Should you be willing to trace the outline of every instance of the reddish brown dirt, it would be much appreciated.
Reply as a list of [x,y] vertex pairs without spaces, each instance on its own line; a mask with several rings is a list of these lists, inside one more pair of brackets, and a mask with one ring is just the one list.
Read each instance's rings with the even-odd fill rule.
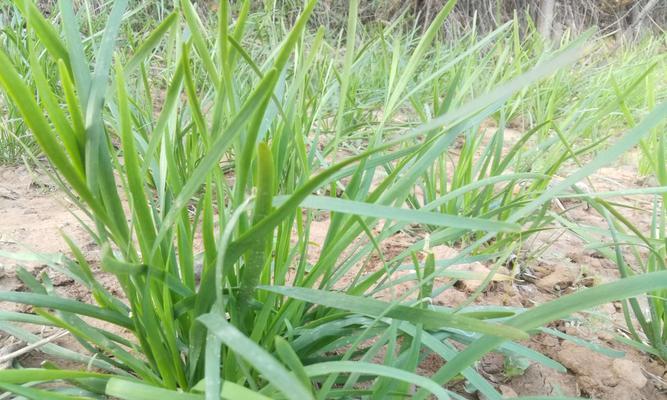
[[[65,233],[78,244],[83,246],[92,243],[87,233],[80,225],[72,213],[76,211],[76,207],[44,176],[20,166],[21,167],[0,167],[0,250],[8,252],[23,252],[28,251],[48,253],[55,253],[68,250],[65,242],[62,237],[60,231]],[[0,262],[4,264],[8,263],[7,259],[0,258]]]

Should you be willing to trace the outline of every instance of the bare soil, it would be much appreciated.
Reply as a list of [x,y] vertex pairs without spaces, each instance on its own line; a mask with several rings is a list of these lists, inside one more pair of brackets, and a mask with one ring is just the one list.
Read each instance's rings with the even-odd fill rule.
[[[624,324],[619,304],[608,304],[590,313],[574,316],[573,320],[552,324],[551,328],[624,353],[624,358],[610,358],[566,340],[540,334],[523,343],[563,364],[568,373],[560,373],[538,364],[520,365],[518,369],[498,354],[490,354],[478,363],[477,370],[497,385],[505,397],[545,395],[576,396],[600,399],[667,399],[667,370],[664,364],[614,340],[614,335],[622,333]],[[60,233],[65,233],[84,250],[86,257],[94,262],[99,256],[97,247],[77,220],[76,207],[44,177],[25,168],[0,166],[0,252],[71,253]],[[546,232],[531,239],[525,247],[538,253],[536,257],[518,258],[531,273],[531,280],[506,279],[511,272],[500,270],[498,277],[476,300],[476,304],[508,305],[530,307],[585,287],[617,279],[618,273],[614,265],[592,250],[588,250],[578,237],[564,230]],[[594,191],[611,190],[646,186],[647,182],[638,179],[636,156],[631,154],[618,165],[600,170],[589,183]],[[20,261],[5,257],[0,253],[0,290],[21,291],[25,289],[15,275],[17,267],[22,266],[35,276],[45,271],[43,263]],[[479,287],[479,279],[463,280],[433,299],[435,304],[453,307],[462,303]],[[569,220],[604,228],[605,222],[592,210],[586,210],[582,203],[564,202]],[[382,244],[385,257],[390,258],[420,239],[419,235],[400,233]],[[328,227],[328,219],[314,221],[311,227],[309,262],[315,262]],[[619,199],[619,201],[632,202],[638,208],[626,211],[626,216],[646,229],[650,220],[650,208],[643,198]],[[49,271],[55,286],[70,297],[87,300],[87,295],[69,279]],[[21,344],[0,332],[0,357],[20,348]],[[17,359],[23,365],[37,365],[45,356],[36,349]],[[427,357],[420,367],[420,372],[428,374],[438,369],[443,364],[435,357]],[[489,272],[489,267],[480,262],[456,267],[482,276]],[[410,288],[410,283],[377,294],[384,299],[394,298]],[[451,258],[458,250],[445,246],[433,248],[438,258]],[[0,301],[0,310],[27,311],[26,307]],[[110,290],[118,291],[112,277],[100,273],[100,279]],[[34,329],[33,333],[45,337],[54,334],[53,330]],[[64,336],[57,339],[59,343],[77,346],[71,337]],[[474,394],[466,394],[471,399],[479,398]],[[452,283],[444,279],[435,284]],[[377,268],[371,260],[370,269]]]

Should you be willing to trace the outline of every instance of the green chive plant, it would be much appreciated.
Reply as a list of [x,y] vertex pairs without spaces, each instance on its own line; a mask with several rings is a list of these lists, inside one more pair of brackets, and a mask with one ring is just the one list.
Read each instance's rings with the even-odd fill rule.
[[[659,176],[660,186],[635,189],[628,189],[595,194],[593,198],[587,197],[595,210],[605,218],[609,229],[605,231],[597,227],[575,225],[569,221],[561,219],[563,224],[587,242],[591,247],[616,264],[622,279],[634,276],[665,270],[665,219],[664,200],[666,189],[663,172]],[[643,296],[621,301],[626,325],[626,334],[617,335],[616,339],[663,360],[667,359],[665,312],[667,293],[663,290],[655,290]],[[632,205],[607,199],[623,196],[641,196],[645,198],[634,203],[644,205],[651,218],[647,228],[643,227],[639,221],[635,221],[625,216],[622,209],[637,207]],[[663,159],[664,150],[658,152],[658,158]]]
[[[664,204],[665,196],[664,192],[653,196],[652,218],[649,232],[643,232],[634,224],[617,211],[613,212],[613,206],[605,203],[605,211],[614,245],[614,251],[610,258],[615,262],[622,277],[626,278],[634,275],[666,270],[665,262],[667,254],[665,243],[665,211]],[[629,335],[617,337],[621,340],[663,360],[667,360],[667,292],[663,289],[650,292],[644,297],[632,298],[622,302],[624,318]],[[631,239],[627,240],[621,232],[629,230]],[[661,181],[661,186],[665,188],[665,183]]]
[[[667,173],[666,160],[667,144],[664,131],[665,122],[651,129],[649,136],[640,143],[643,158],[639,167],[650,174],[659,187],[654,193],[651,203],[652,216],[648,232],[639,228],[637,224],[625,217],[610,203],[601,201],[602,212],[608,222],[614,249],[611,259],[615,261],[623,278],[638,274],[643,274],[655,271],[664,271],[666,267],[667,253],[665,224],[667,216],[665,206],[667,195],[664,190],[667,185]],[[663,360],[667,360],[667,291],[659,290],[648,294],[645,299],[632,298],[623,302],[623,311],[630,337],[625,341]],[[655,78],[651,75],[647,75],[644,81],[647,107],[652,108],[656,106],[658,93],[656,89]],[[622,108],[628,124],[635,124],[635,118],[621,99]],[[632,236],[630,240],[620,236],[626,231]],[[638,324],[639,331],[635,328]]]
[[[0,165],[13,164],[20,162],[26,155],[26,150],[35,151],[36,147],[16,108],[2,95],[0,99]],[[0,42],[10,58],[18,65],[26,79],[31,79],[27,66],[23,61],[22,57],[26,52],[26,43],[20,39],[25,22],[19,13],[12,12],[14,8],[3,4],[0,8]]]
[[[114,276],[124,295],[117,298],[95,278],[100,273],[69,238],[72,257],[42,258],[49,267],[66,274],[90,291],[90,303],[57,294],[48,278],[37,279],[23,270],[16,271],[28,292],[0,292],[0,300],[28,304],[34,313],[0,312],[0,329],[32,344],[39,340],[23,324],[59,327],[68,331],[83,347],[79,352],[52,343],[42,349],[51,356],[42,368],[0,370],[0,389],[28,398],[215,399],[301,399],[355,397],[463,398],[445,386],[462,375],[474,390],[493,400],[502,396],[472,365],[493,349],[564,370],[562,365],[511,340],[524,339],[543,325],[581,309],[667,287],[667,272],[656,272],[593,288],[528,310],[469,307],[454,309],[430,305],[429,297],[447,288],[433,284],[436,277],[448,276],[448,267],[471,259],[497,261],[522,236],[541,228],[543,211],[551,199],[637,143],[667,112],[661,104],[628,134],[546,193],[514,192],[517,181],[546,181],[554,166],[531,172],[511,171],[514,159],[532,132],[504,154],[504,118],[486,145],[478,136],[482,122],[503,112],[505,101],[528,86],[577,60],[587,36],[560,50],[525,73],[470,99],[450,100],[460,82],[443,78],[460,60],[425,79],[416,79],[432,55],[433,44],[455,2],[450,0],[434,18],[432,25],[405,48],[399,36],[389,42],[386,35],[369,44],[357,41],[358,0],[350,3],[342,65],[321,30],[311,33],[305,28],[316,1],[308,1],[292,26],[268,52],[255,52],[245,39],[251,17],[247,0],[232,20],[229,2],[221,1],[214,29],[203,22],[190,0],[182,0],[128,57],[114,50],[127,15],[127,0],[114,1],[106,24],[93,43],[81,38],[79,20],[70,0],[59,0],[60,25],[52,25],[31,2],[13,2],[26,21],[30,81],[4,48],[0,50],[0,87],[22,118],[63,184],[64,191],[91,222],[87,226],[101,249],[101,270]],[[379,97],[381,114],[369,124],[358,110],[354,71],[374,42],[387,51],[389,70]],[[380,244],[410,224],[420,224],[430,234],[392,260],[383,259]],[[377,292],[399,282],[393,273],[411,256],[415,299],[404,296],[389,303],[373,297]],[[308,264],[314,209],[329,213],[330,223],[316,262]],[[423,120],[407,124],[396,122],[421,89],[428,89],[430,104],[414,106]],[[466,139],[451,183],[443,157],[460,136]],[[430,377],[416,374],[421,359],[432,352],[448,362]],[[461,254],[449,260],[436,260],[427,244],[460,244]],[[380,253],[382,266],[368,270],[359,267],[374,254]],[[61,368],[56,360],[79,362],[82,370]]]
[[[651,217],[647,227],[643,227],[641,223],[625,216],[622,209],[636,207],[631,205],[601,198],[593,199],[594,208],[606,219],[609,229],[601,234],[593,229],[581,227],[571,227],[571,229],[597,248],[605,256],[616,264],[622,278],[664,270],[667,253],[665,229],[666,218],[665,203],[667,199],[667,170],[665,162],[666,146],[663,121],[650,130],[648,137],[642,140],[638,146],[643,156],[640,167],[646,170],[657,186],[637,189],[628,189],[611,192],[607,196],[632,196],[643,195],[642,204]],[[664,289],[650,292],[645,296],[623,300],[622,305],[627,331],[625,336],[618,335],[617,339],[663,360],[667,360],[667,293]],[[656,94],[653,76],[644,74],[644,82],[646,86],[645,99],[649,108],[656,107]],[[635,124],[636,120],[623,98],[619,95],[619,101],[628,124]]]

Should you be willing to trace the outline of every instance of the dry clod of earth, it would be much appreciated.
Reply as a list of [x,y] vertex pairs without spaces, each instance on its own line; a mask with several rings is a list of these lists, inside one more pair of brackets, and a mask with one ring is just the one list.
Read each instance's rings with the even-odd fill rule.
[[625,359],[615,359],[613,362],[613,369],[617,376],[625,380],[626,383],[639,389],[643,388],[646,384],[648,380],[644,375],[639,364],[635,362]]
[[647,385],[647,379],[643,374],[641,365],[629,358],[632,353],[628,353],[624,359],[613,359],[564,340],[555,358],[567,368],[576,374],[577,384],[582,394],[593,398],[635,400],[654,399],[662,398],[655,387]]
[[578,275],[577,266],[555,265],[553,271],[547,275],[537,280],[536,285],[540,288],[546,291],[561,291],[571,286],[575,281]]
[[569,396],[574,397],[580,394],[576,388],[577,385],[575,377],[569,374],[561,373],[540,364],[534,363],[529,366],[522,375],[513,379],[511,383],[512,387],[519,396],[540,396],[544,395],[553,396]]

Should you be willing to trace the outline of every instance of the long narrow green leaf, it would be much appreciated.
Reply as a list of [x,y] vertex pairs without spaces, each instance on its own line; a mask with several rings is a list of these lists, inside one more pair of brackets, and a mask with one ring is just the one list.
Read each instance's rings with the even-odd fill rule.
[[308,365],[305,368],[305,372],[310,376],[316,376],[341,373],[370,374],[394,379],[414,384],[428,390],[440,399],[450,399],[448,392],[438,384],[428,378],[396,368],[389,366],[357,361],[334,361]]
[[[619,300],[655,290],[667,288],[667,270],[624,279],[611,283],[598,286],[559,298],[528,310],[504,322],[505,325],[525,330],[531,330],[575,312],[613,301]],[[457,375],[460,370],[467,367],[502,343],[504,339],[491,336],[485,336],[470,345],[432,376],[437,382],[444,383],[448,382]],[[426,394],[422,392],[417,398],[424,399]]]
[[139,240],[146,263],[152,261],[146,258],[155,241],[156,232],[155,225],[152,218],[152,212],[149,207],[144,186],[144,178],[137,153],[132,127],[129,105],[122,68],[118,66],[116,75],[116,79],[120,120],[120,128],[121,138],[125,163],[125,172],[127,177],[133,211],[133,215],[137,222],[137,231],[139,236]]
[[115,311],[100,308],[92,305],[58,297],[51,295],[47,295],[31,293],[0,291],[0,300],[30,305],[36,307],[50,308],[74,313],[75,314],[88,316],[112,323],[131,330],[134,326],[130,318]]
[[35,54],[31,51],[30,58],[30,64],[37,89],[41,98],[46,111],[53,124],[55,130],[62,141],[73,165],[78,173],[81,180],[85,179],[83,164],[83,155],[80,150],[76,136],[64,113],[43,72],[42,67],[38,62]]
[[[85,157],[85,150],[86,137],[84,115],[83,117],[81,103],[78,98],[72,80],[65,64],[62,60],[58,60],[58,69],[62,88],[65,96],[65,100],[69,111],[73,132],[76,136],[80,157]],[[85,166],[85,158],[83,160]]]
[[[317,4],[317,0],[309,0],[305,5],[303,10],[295,22],[290,32],[284,40],[272,65],[264,65],[262,69],[267,70],[268,68],[277,70],[279,76],[281,74],[287,62],[294,47],[297,43],[316,4]],[[271,60],[267,60],[268,64]]]
[[102,378],[110,378],[112,375],[97,373],[98,372],[67,370],[59,370],[36,368],[24,368],[22,369],[6,369],[0,370],[0,382],[18,384],[22,384],[32,382],[69,379]]
[[[62,360],[68,360],[83,366],[93,366],[103,371],[107,371],[117,375],[128,375],[130,374],[121,369],[100,358],[97,354],[92,356],[66,348],[51,342],[40,346],[40,351],[46,354]],[[8,313],[0,313],[0,330],[28,344],[33,344],[41,341],[45,338],[33,334],[25,329],[9,323],[1,322],[4,320],[22,323],[36,324],[42,326],[56,326],[51,321],[39,315],[15,313],[12,313],[16,315],[8,315]],[[131,345],[128,343],[121,343],[124,345]]]
[[126,400],[153,400],[157,399],[170,400],[203,400],[205,396],[198,394],[194,394],[175,391],[148,385],[120,378],[113,378],[108,381],[106,388],[106,394],[113,397]]
[[359,0],[350,0],[348,8],[348,17],[345,55],[343,63],[343,69],[340,80],[340,98],[336,115],[335,135],[337,142],[344,128],[344,112],[348,97],[348,92],[353,62],[355,57],[355,49],[356,33],[358,14],[358,10]]
[[638,143],[640,139],[648,133],[651,128],[655,126],[661,121],[667,119],[667,101],[659,105],[636,126],[613,145],[599,153],[593,160],[571,174],[565,179],[554,185],[547,191],[542,194],[536,199],[512,215],[511,220],[516,221],[532,212],[561,193],[566,191],[580,181],[604,166],[608,165],[620,157],[623,153],[631,148]]
[[285,395],[287,399],[300,400],[315,399],[312,395],[295,376],[291,374],[270,354],[256,343],[251,340],[241,332],[229,323],[221,316],[217,314],[211,313],[199,317],[199,321],[207,327],[210,333],[214,334],[232,351],[242,358],[249,362],[257,371],[261,372],[268,381]]
[[[270,398],[236,383],[229,381],[221,381],[222,388],[220,395],[220,399],[231,400],[243,399],[246,400],[273,400]],[[193,391],[202,391],[206,384],[203,380],[193,387]]]
[[4,51],[0,48],[0,65],[4,65],[0,70],[0,84],[9,95],[24,117],[24,121],[30,128],[38,143],[50,160],[67,181],[91,208],[99,218],[108,221],[105,211],[101,208],[88,189],[86,185],[68,159],[55,139],[49,124],[35,100],[32,92],[23,81],[19,75]]
[[90,400],[90,397],[76,396],[64,394],[60,394],[56,392],[39,389],[6,383],[0,382],[0,389],[19,395],[24,398],[36,400]]
[[62,59],[65,63],[69,65],[69,55],[65,45],[61,41],[57,32],[49,21],[45,19],[33,1],[29,0],[12,0],[12,2],[19,10],[30,26],[36,33],[43,44],[55,60]]
[[[247,250],[249,254],[247,258],[247,263],[242,272],[239,293],[239,303],[243,327],[247,333],[252,331],[251,322],[249,314],[256,287],[263,272],[267,257],[266,252],[267,246],[273,238],[269,232],[263,236],[256,237],[254,243]],[[260,142],[257,151],[257,165],[258,175],[257,192],[253,217],[253,223],[259,222],[271,212],[275,175],[273,158],[270,148],[265,142]]]
[[[76,17],[71,0],[59,0],[59,7],[63,22],[63,26],[69,54],[73,56],[68,60],[71,61],[71,72],[81,97],[81,104],[87,104],[89,96],[91,81],[91,73],[83,46],[81,35],[79,31],[79,24]],[[68,77],[70,71],[66,69]]]
[[[368,217],[381,218],[389,220],[457,228],[490,232],[519,231],[520,227],[518,224],[472,217],[464,217],[433,212],[405,209],[332,197],[314,196],[309,196],[301,202],[301,207],[318,209]],[[274,202],[277,206],[281,205],[288,197],[279,195]]]
[[259,289],[283,295],[292,298],[329,307],[345,310],[377,317],[384,317],[407,321],[417,324],[424,324],[424,327],[433,328],[446,327],[516,339],[528,338],[528,336],[524,331],[504,325],[487,323],[476,319],[428,309],[421,309],[398,304],[388,303],[378,300],[328,291],[297,287],[271,286],[260,286]]
[[402,71],[399,79],[395,87],[391,87],[391,97],[388,99],[385,112],[385,117],[389,117],[393,112],[398,103],[399,98],[403,93],[409,81],[413,79],[413,75],[419,64],[424,58],[426,51],[431,44],[440,28],[456,4],[458,0],[449,0],[442,8],[435,17],[428,30],[421,38],[417,47],[410,58],[404,71]]
[[305,387],[310,387],[311,383],[300,359],[298,355],[286,340],[279,336],[276,336],[275,341],[276,352],[277,352],[280,358],[292,371],[301,381]]
[[116,41],[128,0],[118,0],[113,3],[113,7],[109,16],[96,56],[96,60],[90,91],[90,95],[86,108],[86,117],[85,117],[87,128],[90,128],[92,120],[101,117],[101,112],[103,105],[103,101],[107,86]]
[[176,11],[174,11],[165,18],[155,30],[145,39],[129,60],[125,63],[123,72],[126,76],[145,61],[153,50],[158,46],[163,37],[169,30],[172,26],[178,22],[178,15]]
[[433,119],[411,130],[411,133],[426,133],[440,127],[456,123],[468,116],[473,115],[493,104],[500,102],[508,98],[514,93],[574,62],[582,55],[585,42],[591,37],[593,31],[589,31],[573,42],[551,59],[545,60],[537,65],[529,71],[501,85],[487,93],[478,97],[458,108]]
[[220,81],[219,74],[212,59],[210,50],[211,46],[201,32],[207,32],[207,30],[202,23],[193,5],[190,0],[180,0],[181,10],[182,13],[192,36],[192,41],[195,49],[201,58],[205,69],[214,87],[217,88],[220,86]]
[[205,181],[210,172],[217,164],[222,156],[232,143],[238,136],[246,123],[267,97],[271,95],[273,85],[275,84],[276,72],[274,70],[267,73],[230,124],[225,130],[224,134],[220,135],[212,145],[210,150],[200,162],[174,201],[172,207],[164,219],[160,230],[156,238],[156,243],[153,247],[153,253],[158,243],[162,240],[184,207],[186,207],[194,194]]
[[355,163],[383,150],[390,148],[395,143],[393,142],[382,145],[358,155],[350,157],[343,161],[321,172],[312,178],[299,188],[276,209],[265,218],[243,234],[229,246],[227,261],[231,263],[239,258],[243,249],[259,235],[263,235],[271,231],[289,216],[293,214],[300,204],[306,198],[316,189],[332,179],[335,175],[346,167]]

